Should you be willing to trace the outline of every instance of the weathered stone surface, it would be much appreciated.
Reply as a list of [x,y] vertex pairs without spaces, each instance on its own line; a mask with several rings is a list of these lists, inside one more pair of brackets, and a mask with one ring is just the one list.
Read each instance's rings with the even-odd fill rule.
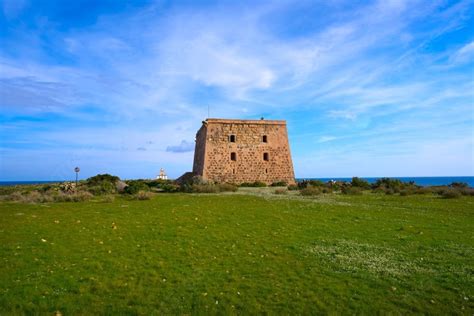
[[197,133],[193,169],[193,173],[209,180],[239,184],[245,182],[261,181],[269,184],[279,181],[284,181],[290,184],[295,183],[294,174],[285,121],[279,120],[240,120],[218,119],[207,119]]

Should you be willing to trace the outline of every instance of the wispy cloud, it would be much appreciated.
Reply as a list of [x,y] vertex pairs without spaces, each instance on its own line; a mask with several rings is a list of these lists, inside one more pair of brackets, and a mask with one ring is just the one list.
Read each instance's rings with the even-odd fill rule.
[[182,153],[186,152],[190,152],[194,150],[194,145],[193,143],[182,140],[180,144],[175,146],[168,146],[166,149],[167,152]]
[[[13,178],[17,168],[11,157],[33,155],[33,148],[41,148],[41,153],[58,153],[57,164],[67,153],[57,147],[70,148],[76,157],[94,155],[94,161],[111,163],[114,152],[122,157],[124,166],[116,168],[129,176],[126,166],[138,160],[166,167],[170,175],[177,176],[191,168],[194,143],[185,141],[192,138],[210,107],[211,116],[253,118],[262,116],[288,119],[296,172],[300,176],[321,174],[325,170],[349,173],[357,169],[360,175],[372,175],[356,168],[365,156],[380,174],[393,172],[403,175],[406,160],[393,158],[406,154],[405,140],[409,139],[412,148],[429,148],[435,152],[441,138],[451,144],[462,135],[473,135],[473,37],[465,32],[472,23],[473,4],[469,1],[397,1],[357,3],[347,1],[250,3],[186,5],[153,3],[134,7],[97,6],[74,16],[62,16],[56,8],[45,6],[41,11],[35,3],[4,1],[3,7],[7,28],[0,53],[0,95],[3,136],[0,143],[2,150],[1,173]],[[449,147],[462,157],[458,174],[474,172],[466,162],[473,159],[472,143],[467,143],[468,152],[455,145]],[[310,158],[337,161],[340,154],[345,157],[347,168],[340,168],[305,162]],[[439,174],[445,165],[441,153],[432,155],[431,169],[423,169],[426,174]],[[380,154],[367,151],[375,143]],[[396,166],[388,168],[382,161],[394,162]],[[28,23],[17,22],[19,16]],[[140,177],[148,171],[142,168]]]

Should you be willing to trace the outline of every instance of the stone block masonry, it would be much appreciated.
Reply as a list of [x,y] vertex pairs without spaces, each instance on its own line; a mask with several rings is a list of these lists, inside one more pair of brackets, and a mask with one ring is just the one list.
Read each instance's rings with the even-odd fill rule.
[[197,133],[193,167],[193,173],[201,176],[205,179],[221,183],[225,182],[238,184],[259,181],[269,184],[280,181],[284,181],[291,185],[295,183],[293,167],[287,134],[286,121],[280,120],[243,120],[221,119],[207,119]]

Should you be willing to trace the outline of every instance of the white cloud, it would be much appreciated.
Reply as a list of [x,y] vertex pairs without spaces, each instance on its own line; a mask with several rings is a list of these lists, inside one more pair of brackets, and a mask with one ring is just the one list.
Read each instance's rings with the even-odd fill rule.
[[[48,143],[67,143],[71,138],[84,155],[91,152],[98,157],[104,152],[103,162],[117,155],[124,156],[124,162],[136,159],[150,163],[157,160],[174,166],[179,162],[184,172],[193,164],[191,152],[195,144],[183,140],[192,139],[203,118],[207,116],[207,107],[211,106],[211,116],[238,117],[258,117],[262,115],[283,118],[304,110],[309,116],[294,118],[295,122],[328,119],[324,127],[310,126],[305,130],[295,124],[295,134],[306,134],[317,143],[331,146],[345,139],[339,132],[347,125],[355,129],[374,128],[378,121],[390,115],[403,115],[408,124],[391,119],[385,129],[393,128],[390,123],[397,122],[400,132],[410,130],[412,125],[422,132],[425,121],[411,112],[425,108],[441,114],[448,125],[470,110],[466,100],[472,99],[472,81],[466,73],[452,73],[449,68],[435,68],[443,58],[460,64],[473,59],[474,43],[467,43],[449,57],[424,49],[430,42],[464,23],[456,17],[467,7],[461,3],[446,10],[439,3],[413,2],[392,0],[363,5],[330,19],[325,23],[295,36],[280,33],[292,31],[298,21],[277,21],[277,14],[292,9],[294,3],[280,3],[260,5],[247,9],[236,6],[231,9],[185,10],[163,14],[153,5],[138,12],[101,16],[96,25],[55,35],[48,40],[63,48],[68,63],[52,65],[33,54],[24,54],[28,57],[15,59],[1,55],[0,76],[3,86],[2,105],[15,106],[32,115],[42,112],[60,112],[63,116],[81,118],[76,109],[85,105],[100,109],[100,120],[115,124],[112,132],[110,125],[60,133],[56,131],[36,133],[34,138]],[[453,21],[447,26],[442,23],[422,33],[412,27],[427,19]],[[365,133],[365,143],[354,144],[354,157],[363,158],[365,153],[356,154],[360,148],[370,146],[373,138],[382,132]],[[31,47],[47,47],[50,43],[41,42],[44,34],[32,34]],[[337,167],[329,163],[337,155],[353,155],[349,152],[329,152],[326,157],[327,166]],[[353,159],[345,158],[348,168],[357,162]],[[302,164],[306,160],[300,156],[294,159]],[[310,2],[305,4],[310,10],[315,4]],[[185,126],[181,131],[176,130],[175,125]],[[348,132],[350,136],[357,135],[358,130]],[[154,144],[146,144],[143,140],[153,140]],[[275,23],[282,28],[275,31]],[[308,168],[315,170],[314,162]],[[379,170],[388,170],[379,164]],[[301,149],[301,155],[309,154]]]
[[459,64],[469,62],[473,62],[474,60],[474,41],[471,41],[463,46],[459,49],[451,56],[450,57],[450,61],[455,64]]

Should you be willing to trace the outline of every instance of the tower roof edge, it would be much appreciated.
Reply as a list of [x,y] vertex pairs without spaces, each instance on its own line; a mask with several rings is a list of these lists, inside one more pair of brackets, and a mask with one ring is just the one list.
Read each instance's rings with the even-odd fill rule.
[[286,125],[286,120],[262,120],[264,119],[256,120],[232,119],[209,118],[208,118],[203,123],[205,122],[209,124],[209,123],[228,124],[253,124],[272,125]]

